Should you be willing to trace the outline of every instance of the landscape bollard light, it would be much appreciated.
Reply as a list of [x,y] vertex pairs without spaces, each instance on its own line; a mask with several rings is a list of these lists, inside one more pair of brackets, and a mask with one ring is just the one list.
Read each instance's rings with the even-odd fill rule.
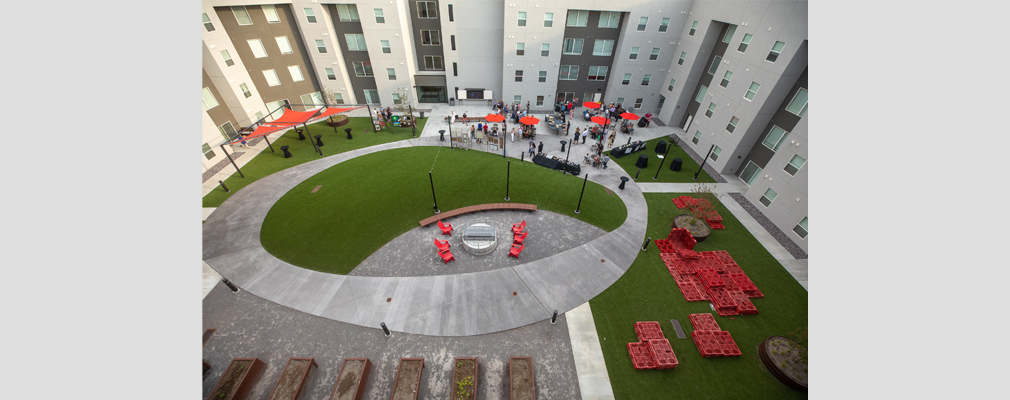
[[221,186],[225,191],[226,192],[230,192],[230,191],[227,187],[223,182],[224,181],[219,180],[219,183]]
[[637,170],[634,180],[638,180],[641,169],[642,168],[638,168],[638,172]]
[[389,337],[391,334],[389,330],[384,322],[381,322],[380,325],[386,337]]
[[652,239],[650,238],[652,237],[647,237],[647,238],[644,243],[641,250],[644,251],[646,251],[648,246]]
[[237,293],[239,289],[232,283],[228,280],[227,279],[223,279],[222,281],[232,292]]
[[551,319],[551,324],[555,324],[556,323],[558,314],[558,310],[554,310],[553,313],[553,315]]

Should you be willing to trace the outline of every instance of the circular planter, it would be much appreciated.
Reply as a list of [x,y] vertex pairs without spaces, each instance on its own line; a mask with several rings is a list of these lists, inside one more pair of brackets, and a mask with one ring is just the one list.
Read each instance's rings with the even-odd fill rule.
[[[771,336],[759,344],[759,354],[763,364],[771,373],[777,379],[789,387],[802,392],[807,392],[807,365],[796,356],[798,345],[791,339],[781,336]],[[791,353],[785,353],[786,350],[791,350]],[[786,367],[781,366],[784,362]]]
[[697,242],[702,242],[711,234],[711,228],[708,223],[693,216],[688,214],[682,214],[675,217],[673,221],[673,228],[684,228],[688,230]]
[[331,127],[338,127],[346,125],[349,123],[348,117],[345,115],[337,115],[332,117],[332,122],[327,118],[327,124]]

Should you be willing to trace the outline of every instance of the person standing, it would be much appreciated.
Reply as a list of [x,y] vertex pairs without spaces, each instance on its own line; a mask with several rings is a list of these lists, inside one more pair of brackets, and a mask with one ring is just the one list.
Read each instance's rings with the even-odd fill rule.
[[586,139],[588,135],[588,129],[587,129],[582,132],[582,144],[585,144]]
[[610,159],[608,155],[604,155],[603,158],[603,165],[604,169],[607,169],[607,165],[610,160]]
[[534,156],[536,150],[535,143],[533,140],[530,140],[529,145],[529,149],[528,151],[532,161],[532,157]]
[[542,153],[543,151],[543,143],[542,140],[539,144],[537,151],[538,153]]
[[515,132],[516,128],[514,127],[512,131],[511,129],[511,141],[514,142],[515,140]]
[[616,134],[615,132],[611,132],[608,139],[607,148],[612,148],[614,140],[615,140]]

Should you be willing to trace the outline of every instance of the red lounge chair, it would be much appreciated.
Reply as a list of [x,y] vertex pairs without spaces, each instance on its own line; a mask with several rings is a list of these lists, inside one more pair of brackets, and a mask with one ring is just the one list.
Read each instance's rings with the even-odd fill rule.
[[454,261],[455,259],[450,251],[447,249],[448,250],[440,251],[439,254],[444,261],[445,265],[446,264],[450,261]]
[[517,258],[517,260],[520,253],[521,253],[524,247],[524,244],[513,244],[513,245],[508,255],[508,256]]
[[526,225],[526,221],[524,220],[519,224],[513,224],[513,231],[514,235],[517,235],[522,232]]
[[440,219],[437,223],[442,232],[443,235],[448,234],[451,236],[452,226],[451,224],[443,224],[443,223]]
[[514,243],[512,244],[523,244],[524,239],[528,236],[528,230],[521,235],[514,235]]
[[434,239],[434,243],[438,249],[439,253],[446,251],[450,248],[450,246],[447,240],[443,241],[437,240],[439,239]]

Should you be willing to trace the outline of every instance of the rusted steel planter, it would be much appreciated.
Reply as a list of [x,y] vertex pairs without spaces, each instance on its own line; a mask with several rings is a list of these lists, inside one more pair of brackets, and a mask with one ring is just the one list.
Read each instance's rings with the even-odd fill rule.
[[234,358],[225,370],[217,383],[206,400],[242,400],[247,398],[250,392],[255,385],[265,368],[266,364],[257,358]]
[[289,359],[271,393],[269,400],[297,400],[307,379],[312,367],[319,367],[313,358],[301,358],[293,357]]
[[476,400],[477,396],[478,378],[478,369],[479,365],[477,357],[455,357],[454,362],[453,383],[451,389],[451,400]]
[[365,358],[346,358],[343,363],[335,386],[330,400],[362,400],[367,383],[372,365],[369,359]]
[[394,383],[391,400],[416,400],[418,396],[419,387],[424,365],[423,358],[401,358]]
[[513,400],[536,400],[536,395],[532,358],[530,357],[510,357],[509,364],[510,388],[510,398]]
[[[795,345],[794,341],[786,337],[774,335],[768,338],[759,344],[759,355],[762,362],[772,375],[781,382],[789,387],[802,392],[808,392],[808,387],[806,382],[801,381],[785,371],[776,363],[776,359],[781,360],[781,355],[774,355],[769,353],[769,348],[773,347],[773,342],[778,341],[787,343],[787,345]],[[780,353],[782,348],[778,347]]]

